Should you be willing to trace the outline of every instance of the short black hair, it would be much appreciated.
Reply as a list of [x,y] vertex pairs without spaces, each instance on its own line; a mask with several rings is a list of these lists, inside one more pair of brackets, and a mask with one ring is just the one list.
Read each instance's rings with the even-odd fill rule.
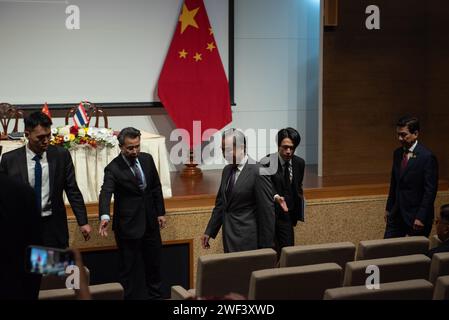
[[278,131],[277,136],[277,143],[278,147],[281,146],[282,141],[286,138],[289,138],[293,142],[295,150],[300,143],[301,139],[299,132],[295,129],[290,127],[288,127]]
[[408,115],[400,118],[397,123],[397,127],[407,127],[410,133],[414,134],[415,133],[420,130],[420,126],[419,121],[417,117],[409,116]]
[[24,122],[25,130],[29,131],[40,125],[41,126],[45,128],[50,128],[52,124],[52,122],[50,118],[44,113],[40,111],[37,111],[32,113],[28,116],[24,118]]
[[141,132],[137,129],[132,127],[126,127],[121,130],[117,138],[120,146],[123,146],[125,142],[125,138],[129,138],[133,139],[141,136]]
[[444,222],[449,223],[449,204],[444,204],[446,205],[441,206],[440,211],[440,217]]
[[246,138],[245,134],[241,131],[237,129],[233,128],[231,128],[224,131],[223,130],[222,137],[222,141],[227,137],[232,136],[230,137],[234,137],[234,141],[236,145],[238,145],[243,142],[245,155],[246,153],[247,145]]

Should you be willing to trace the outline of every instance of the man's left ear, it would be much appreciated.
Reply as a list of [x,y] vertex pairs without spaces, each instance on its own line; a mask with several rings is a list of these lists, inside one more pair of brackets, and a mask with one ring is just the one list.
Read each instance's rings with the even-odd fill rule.
[[28,138],[30,134],[30,132],[26,130],[24,132],[26,138]]

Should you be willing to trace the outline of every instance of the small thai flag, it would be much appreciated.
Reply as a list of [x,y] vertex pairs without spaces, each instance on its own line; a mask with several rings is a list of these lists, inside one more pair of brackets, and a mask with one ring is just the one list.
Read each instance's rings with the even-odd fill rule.
[[78,107],[73,117],[74,122],[76,127],[83,127],[87,125],[89,121],[88,120],[87,114],[82,102],[81,102]]

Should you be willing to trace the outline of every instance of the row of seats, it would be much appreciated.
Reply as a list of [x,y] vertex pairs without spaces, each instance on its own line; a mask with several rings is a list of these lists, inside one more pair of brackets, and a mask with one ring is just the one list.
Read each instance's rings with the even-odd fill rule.
[[[434,298],[440,299],[446,297],[445,278],[440,276],[449,275],[449,253],[436,253],[432,260],[423,254],[429,250],[429,240],[424,237],[409,237],[403,238],[361,241],[356,254],[356,246],[349,242],[289,247],[283,248],[279,263],[280,268],[276,268],[276,254],[271,248],[244,252],[208,255],[200,257],[198,262],[196,288],[187,290],[179,286],[172,286],[172,299],[186,299],[194,297],[221,297],[230,292],[238,293],[252,299],[320,299],[324,298],[329,299],[340,294],[344,296],[349,294],[366,291],[363,296],[375,293],[377,298],[384,294],[386,298],[399,292],[399,288],[410,291],[410,295],[402,295],[413,300],[413,292],[423,292],[422,299],[431,298],[434,290]],[[366,271],[369,265],[376,265],[380,271],[381,290],[367,290],[364,284],[369,275]],[[322,295],[328,289],[335,290]]]
[[[66,288],[66,277],[50,275],[48,276],[42,277],[38,300],[76,300],[77,298],[75,291]],[[93,300],[123,300],[124,296],[124,289],[120,283],[108,283],[96,285],[90,285],[90,272],[88,268],[84,267],[85,268],[90,295]]]

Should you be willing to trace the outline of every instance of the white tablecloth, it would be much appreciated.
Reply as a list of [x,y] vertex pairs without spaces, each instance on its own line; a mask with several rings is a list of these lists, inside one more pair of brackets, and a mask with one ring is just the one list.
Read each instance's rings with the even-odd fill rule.
[[[98,202],[98,197],[104,177],[104,169],[108,163],[114,159],[119,154],[120,150],[118,146],[111,148],[104,147],[95,149],[88,146],[80,146],[70,151],[73,160],[77,182],[86,203],[91,202]],[[153,157],[160,177],[164,199],[172,196],[169,167],[167,152],[165,144],[165,137],[141,131],[142,135],[141,140],[141,151],[150,153]],[[20,147],[24,145],[25,141],[12,141],[0,140],[0,145],[3,147],[2,154]],[[66,196],[64,201],[68,203]]]

